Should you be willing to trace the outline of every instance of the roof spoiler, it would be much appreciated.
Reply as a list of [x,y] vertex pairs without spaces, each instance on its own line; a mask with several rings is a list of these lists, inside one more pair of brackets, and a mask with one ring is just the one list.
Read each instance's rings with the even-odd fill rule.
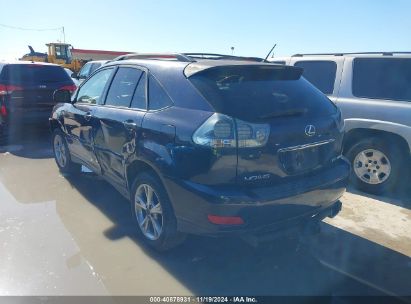
[[232,69],[233,71],[243,69],[249,69],[249,72],[253,74],[258,78],[258,74],[261,74],[261,77],[265,77],[271,72],[277,72],[277,75],[284,74],[282,73],[289,75],[285,78],[297,80],[301,77],[303,72],[303,68],[299,67],[283,65],[271,64],[263,63],[257,64],[259,63],[240,63],[232,64],[216,65],[204,64],[199,62],[190,64],[184,69],[184,73],[187,78],[200,73],[210,71],[221,69]]

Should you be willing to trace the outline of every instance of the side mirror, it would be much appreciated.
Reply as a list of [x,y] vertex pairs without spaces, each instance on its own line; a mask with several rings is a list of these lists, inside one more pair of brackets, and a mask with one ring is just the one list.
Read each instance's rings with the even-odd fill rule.
[[74,71],[71,75],[71,79],[72,78],[78,79],[78,74],[75,72]]
[[71,103],[71,95],[70,91],[62,89],[60,89],[55,91],[54,90],[53,97],[53,101],[56,103]]

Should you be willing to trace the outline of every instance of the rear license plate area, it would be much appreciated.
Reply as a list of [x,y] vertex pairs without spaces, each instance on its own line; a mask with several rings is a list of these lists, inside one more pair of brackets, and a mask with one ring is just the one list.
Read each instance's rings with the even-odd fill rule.
[[279,151],[279,158],[282,165],[285,171],[290,174],[294,174],[302,172],[309,170],[314,169],[327,162],[329,158],[331,150],[332,145],[328,143],[326,144],[309,146],[297,149],[294,149]]

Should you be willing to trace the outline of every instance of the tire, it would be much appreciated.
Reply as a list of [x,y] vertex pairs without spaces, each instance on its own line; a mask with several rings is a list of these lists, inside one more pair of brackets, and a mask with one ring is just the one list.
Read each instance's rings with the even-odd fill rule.
[[350,147],[346,154],[352,165],[352,169],[350,179],[351,183],[358,189],[371,194],[381,194],[388,191],[392,191],[401,177],[401,173],[405,160],[404,154],[396,143],[388,140],[384,140],[376,137],[366,138],[362,140]]
[[[184,241],[185,235],[177,231],[177,221],[173,209],[166,191],[160,180],[153,174],[149,172],[144,172],[136,176],[132,187],[131,196],[131,209],[133,218],[140,238],[148,245],[158,251],[166,251],[175,247]],[[149,215],[147,215],[147,197],[146,193],[150,193],[150,187],[153,192],[150,206],[151,210]]]
[[[63,132],[58,129],[53,131],[52,142],[54,158],[59,169],[63,173],[69,174],[73,174],[81,172],[81,165],[72,162],[70,153]],[[61,160],[64,158],[64,161]]]

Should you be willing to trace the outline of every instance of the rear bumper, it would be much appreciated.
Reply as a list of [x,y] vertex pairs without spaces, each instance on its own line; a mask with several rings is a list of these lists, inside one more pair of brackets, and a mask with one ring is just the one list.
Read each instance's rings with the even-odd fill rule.
[[19,110],[19,111],[10,112],[8,116],[8,123],[10,127],[11,127],[22,124],[44,125],[48,125],[49,124],[49,120],[48,120],[51,114],[52,110],[52,108],[48,109],[48,108],[44,109],[30,109],[23,111]]
[[[164,181],[172,203],[177,218],[178,230],[183,232],[209,235],[262,234],[274,232],[291,226],[295,227],[312,220],[320,220],[339,211],[339,199],[345,192],[350,171],[350,165],[344,158],[340,158],[330,167],[313,174],[304,176],[296,182],[261,188],[229,187],[212,187],[179,180],[168,179]],[[245,222],[241,225],[220,225],[212,224],[208,219],[208,215],[241,217]]]
[[9,136],[9,134],[18,134],[25,131],[27,127],[31,128],[35,128],[44,129],[49,128],[49,118],[52,110],[32,110],[25,113],[21,111],[9,113],[3,120],[0,120],[0,134],[4,137]]

